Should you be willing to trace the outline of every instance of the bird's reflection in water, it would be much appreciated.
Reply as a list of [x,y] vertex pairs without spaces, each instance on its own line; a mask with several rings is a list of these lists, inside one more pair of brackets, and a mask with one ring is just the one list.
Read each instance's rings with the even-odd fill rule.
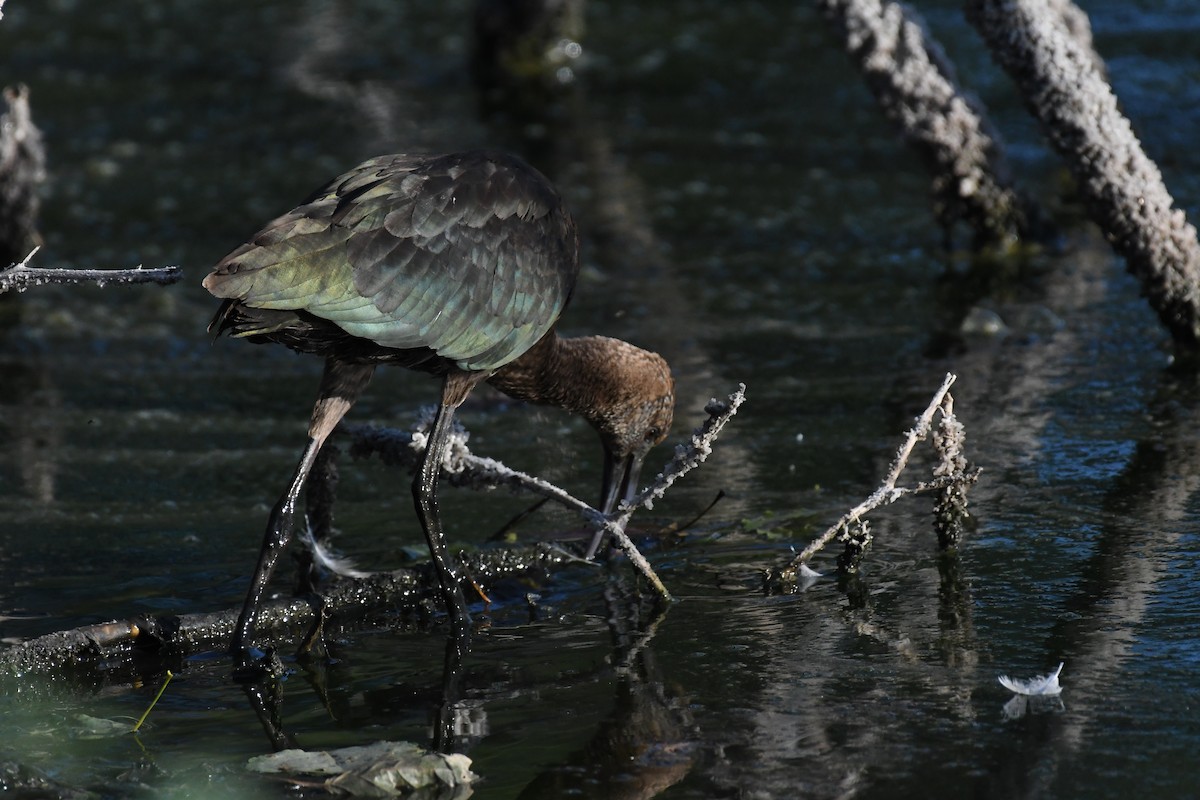
[[[608,662],[616,676],[613,710],[597,727],[589,742],[562,763],[548,767],[522,789],[521,798],[549,798],[579,792],[617,798],[651,798],[683,779],[695,765],[700,746],[687,701],[675,694],[663,680],[651,643],[667,612],[655,599],[644,599],[616,575],[606,589],[607,622],[614,645]],[[485,711],[489,696],[498,691],[508,694],[512,687],[491,686],[483,692],[472,691],[459,649],[451,638],[447,640],[440,690],[414,691],[391,686],[370,704],[373,716],[390,706],[395,714],[411,713],[414,702],[428,708],[433,722],[429,745],[432,750],[445,753],[467,751],[489,733]],[[283,727],[281,681],[265,680],[243,687],[273,749],[280,750],[299,746]],[[322,687],[327,672],[316,664],[306,667],[304,675],[324,702],[333,695]],[[347,724],[350,711],[327,706],[331,719]],[[408,709],[400,709],[399,694],[405,695]]]
[[56,502],[60,452],[63,435],[59,413],[62,405],[61,395],[48,369],[36,357],[30,360],[0,361],[0,386],[5,387],[4,410],[0,415],[0,457],[15,467],[26,496],[44,505]]
[[686,699],[676,696],[663,681],[651,644],[667,610],[657,602],[648,614],[640,596],[615,577],[606,591],[608,622],[614,643],[612,662],[617,676],[614,708],[598,727],[592,739],[564,763],[544,771],[522,790],[520,798],[557,798],[574,794],[615,798],[650,798],[682,780],[692,770],[699,752],[699,742]]
[[271,744],[273,750],[278,751],[298,747],[296,741],[284,730],[281,716],[282,698],[282,682],[278,680],[262,680],[264,681],[242,684],[243,689]]

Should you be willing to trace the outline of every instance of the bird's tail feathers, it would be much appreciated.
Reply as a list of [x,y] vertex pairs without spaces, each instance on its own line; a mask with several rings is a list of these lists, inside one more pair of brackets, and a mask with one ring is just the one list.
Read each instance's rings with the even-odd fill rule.
[[294,326],[300,319],[295,311],[262,309],[247,306],[235,299],[226,299],[215,314],[207,329],[215,338],[226,332],[233,338],[245,338],[272,334]]

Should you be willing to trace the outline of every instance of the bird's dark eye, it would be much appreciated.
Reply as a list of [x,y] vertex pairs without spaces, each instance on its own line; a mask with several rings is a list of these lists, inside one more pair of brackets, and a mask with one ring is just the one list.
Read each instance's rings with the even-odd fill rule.
[[661,433],[661,429],[657,426],[652,426],[646,431],[645,438],[646,441],[656,441],[659,437]]

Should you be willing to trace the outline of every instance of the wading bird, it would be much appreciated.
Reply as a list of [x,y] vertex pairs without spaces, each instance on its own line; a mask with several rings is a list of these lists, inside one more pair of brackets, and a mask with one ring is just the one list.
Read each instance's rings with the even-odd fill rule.
[[[577,228],[557,192],[543,175],[513,156],[488,151],[443,155],[393,155],[374,158],[336,178],[220,261],[202,285],[223,302],[208,329],[259,343],[272,342],[325,357],[325,366],[309,428],[309,439],[287,489],[270,514],[258,564],[231,643],[235,656],[245,657],[251,645],[258,608],[278,556],[288,542],[301,489],[324,442],[367,385],[377,364],[396,364],[442,377],[441,400],[413,486],[414,499],[456,638],[466,644],[470,620],[455,568],[450,559],[437,506],[437,484],[454,412],[477,384],[486,381],[516,399],[559,407],[583,416],[599,433],[605,454],[600,508],[607,514],[633,493],[644,455],[667,435],[673,416],[674,385],[667,362],[658,355],[608,337],[559,338],[553,327],[571,296],[579,268]],[[600,542],[597,535],[588,551],[591,558]]]

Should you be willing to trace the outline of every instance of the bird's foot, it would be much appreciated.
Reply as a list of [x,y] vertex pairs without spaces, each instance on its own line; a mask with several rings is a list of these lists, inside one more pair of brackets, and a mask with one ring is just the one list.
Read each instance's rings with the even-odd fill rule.
[[273,647],[268,647],[265,651],[254,648],[236,648],[232,651],[233,661],[233,679],[239,683],[256,683],[265,680],[281,678],[285,673],[286,669]]

